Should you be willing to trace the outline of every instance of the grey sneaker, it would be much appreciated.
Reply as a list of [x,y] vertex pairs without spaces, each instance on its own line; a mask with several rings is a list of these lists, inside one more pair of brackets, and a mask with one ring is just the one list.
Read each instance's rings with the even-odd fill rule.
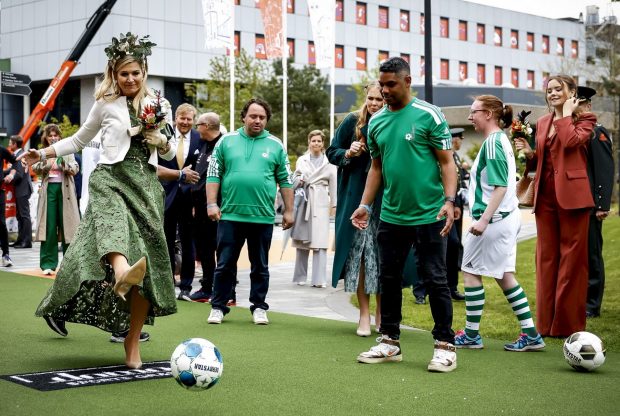
[[431,372],[450,372],[457,368],[457,362],[456,349],[454,345],[450,343],[436,340],[435,342],[433,358],[431,360],[427,368]]
[[[127,330],[122,332],[112,333],[112,334],[110,338],[110,342],[117,343],[122,343],[126,340],[125,339],[128,334],[129,330]],[[140,332],[139,342],[145,342],[149,340],[151,335],[147,332]]]
[[212,309],[208,318],[208,323],[211,324],[221,324],[223,319],[224,315],[223,311],[219,309]]
[[254,324],[259,325],[265,325],[269,324],[269,321],[267,317],[267,311],[263,309],[259,308],[256,308],[253,313],[253,320]]
[[3,254],[1,261],[1,265],[4,267],[10,267],[14,264],[8,254],[4,255]]
[[357,358],[357,361],[361,363],[367,363],[371,364],[389,362],[398,362],[402,361],[402,355],[399,340],[395,340],[384,334],[376,339],[379,344],[375,346],[371,347],[369,351],[360,353]]

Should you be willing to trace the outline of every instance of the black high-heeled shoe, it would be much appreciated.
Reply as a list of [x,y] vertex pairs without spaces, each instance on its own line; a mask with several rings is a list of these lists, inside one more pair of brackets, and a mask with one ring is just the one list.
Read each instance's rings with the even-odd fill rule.
[[115,277],[116,281],[114,288],[114,293],[125,301],[126,301],[125,295],[130,291],[132,286],[139,284],[143,281],[146,271],[146,258],[142,257],[124,273],[120,276]]

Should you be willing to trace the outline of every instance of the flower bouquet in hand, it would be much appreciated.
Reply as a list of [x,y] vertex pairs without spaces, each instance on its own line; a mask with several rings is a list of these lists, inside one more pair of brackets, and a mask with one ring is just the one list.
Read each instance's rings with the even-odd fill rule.
[[[533,131],[527,118],[531,113],[531,111],[522,110],[512,122],[510,129],[510,139],[514,141],[515,138],[522,138],[526,140],[532,146],[532,135]],[[525,158],[525,156],[521,150],[518,155],[519,159]]]
[[137,117],[139,124],[139,128],[143,135],[146,143],[157,148],[164,148],[167,144],[167,137],[160,132],[167,125],[167,118],[170,107],[168,101],[163,98],[160,91],[154,90],[155,98],[151,103],[144,106],[141,113]]

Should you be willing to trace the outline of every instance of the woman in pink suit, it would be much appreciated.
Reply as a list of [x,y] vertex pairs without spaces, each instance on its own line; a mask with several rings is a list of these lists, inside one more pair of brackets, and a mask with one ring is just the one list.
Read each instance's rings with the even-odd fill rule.
[[586,327],[586,299],[588,280],[588,222],[590,209],[594,206],[586,169],[587,159],[587,146],[597,118],[591,113],[575,113],[582,100],[576,97],[577,84],[573,78],[563,75],[549,77],[546,92],[546,100],[551,112],[538,120],[536,134],[536,149],[532,150],[524,139],[515,139],[516,150],[524,150],[529,170],[536,171],[534,209],[538,236],[536,254],[537,297],[536,301],[538,330],[542,336],[565,337]]

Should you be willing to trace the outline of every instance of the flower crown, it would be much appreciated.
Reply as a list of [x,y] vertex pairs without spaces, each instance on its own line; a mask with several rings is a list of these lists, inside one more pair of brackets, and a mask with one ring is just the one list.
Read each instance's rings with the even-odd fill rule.
[[114,63],[119,59],[123,58],[128,55],[130,55],[141,62],[146,63],[146,58],[151,55],[151,48],[157,45],[148,39],[150,35],[146,35],[139,40],[137,35],[128,32],[125,34],[121,34],[119,38],[113,37],[112,39],[112,43],[104,50],[110,62]]

